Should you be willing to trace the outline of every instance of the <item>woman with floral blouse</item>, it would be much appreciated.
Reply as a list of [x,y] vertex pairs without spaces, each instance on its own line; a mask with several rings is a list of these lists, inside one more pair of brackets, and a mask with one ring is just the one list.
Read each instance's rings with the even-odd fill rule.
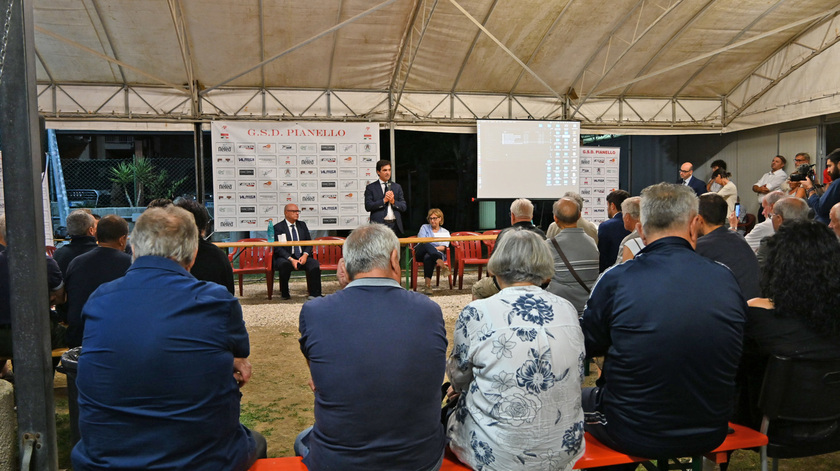
[[513,231],[496,246],[487,268],[499,286],[501,291],[490,298],[474,301],[463,309],[455,326],[453,350],[448,361],[447,370],[452,386],[449,395],[457,398],[457,405],[448,420],[447,429],[451,449],[461,461],[476,470],[570,470],[583,452],[583,415],[580,402],[585,352],[577,311],[569,301],[543,290],[540,286],[553,276],[553,259],[545,242],[531,231]]

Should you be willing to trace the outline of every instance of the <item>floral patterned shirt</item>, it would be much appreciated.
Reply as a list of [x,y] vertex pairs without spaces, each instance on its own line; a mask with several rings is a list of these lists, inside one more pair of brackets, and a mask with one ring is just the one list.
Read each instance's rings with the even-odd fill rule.
[[476,470],[569,470],[583,453],[583,415],[580,398],[585,354],[583,337],[576,310],[571,303],[536,286],[517,286],[506,288],[489,298],[472,302],[463,309],[455,326],[453,350],[448,361],[447,371],[454,388],[461,392],[456,409],[449,419],[447,433],[451,439],[450,447],[460,460]]

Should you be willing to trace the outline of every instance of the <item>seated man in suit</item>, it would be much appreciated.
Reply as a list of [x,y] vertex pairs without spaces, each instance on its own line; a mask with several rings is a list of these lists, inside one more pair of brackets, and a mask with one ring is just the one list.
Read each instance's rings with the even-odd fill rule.
[[403,226],[400,214],[408,208],[400,184],[390,182],[391,174],[391,163],[386,160],[379,160],[376,166],[376,172],[380,179],[366,186],[365,193],[365,210],[370,212],[370,222],[384,224],[400,235],[403,231]]
[[[281,290],[281,299],[290,300],[289,281],[292,270],[305,270],[309,292],[308,300],[321,296],[321,272],[319,262],[314,259],[312,246],[296,246],[292,247],[275,247],[273,251],[273,269],[277,271]],[[301,212],[296,204],[289,204],[284,207],[284,215],[285,219],[274,226],[275,236],[279,239],[285,234],[286,241],[303,241],[312,240],[310,233],[306,224],[298,219]]]

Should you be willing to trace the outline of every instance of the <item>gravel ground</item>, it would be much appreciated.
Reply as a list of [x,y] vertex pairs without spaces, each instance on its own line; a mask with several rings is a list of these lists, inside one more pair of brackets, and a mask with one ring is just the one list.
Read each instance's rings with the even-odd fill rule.
[[[290,292],[292,299],[285,301],[280,299],[279,287],[276,280],[272,299],[268,300],[265,278],[255,278],[245,280],[243,295],[239,297],[242,305],[245,322],[248,327],[258,327],[275,326],[282,327],[284,331],[297,332],[298,318],[302,304],[306,301],[307,292],[304,278],[293,278],[290,284]],[[449,289],[445,280],[441,279],[441,288],[434,291],[431,298],[441,306],[448,327],[453,325],[462,308],[471,301],[470,288],[477,278],[477,272],[466,272],[463,290],[458,290],[456,285],[453,289]],[[328,275],[323,277],[322,290],[325,295],[335,292],[338,288],[338,282]]]

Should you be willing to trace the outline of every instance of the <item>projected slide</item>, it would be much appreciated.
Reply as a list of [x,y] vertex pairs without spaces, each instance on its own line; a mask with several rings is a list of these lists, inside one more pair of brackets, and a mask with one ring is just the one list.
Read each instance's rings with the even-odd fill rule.
[[477,175],[477,198],[506,198],[555,199],[567,191],[578,191],[580,172],[580,122],[559,121],[480,120],[477,122],[478,138]]

